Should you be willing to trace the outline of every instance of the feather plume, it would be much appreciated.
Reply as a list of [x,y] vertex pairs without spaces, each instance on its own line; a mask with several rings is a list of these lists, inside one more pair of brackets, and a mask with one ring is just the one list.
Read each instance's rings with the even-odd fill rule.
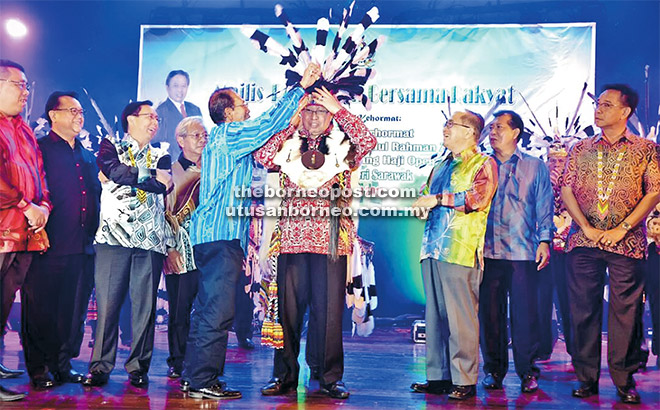
[[355,3],[354,0],[345,9],[329,55],[325,57],[330,23],[326,17],[317,20],[315,44],[311,51],[307,48],[300,32],[291,22],[281,5],[275,5],[275,14],[281,21],[291,42],[291,49],[287,48],[253,26],[244,26],[240,31],[249,38],[255,47],[266,53],[280,58],[280,64],[286,65],[285,76],[287,86],[292,86],[299,82],[307,66],[313,61],[321,65],[321,78],[312,87],[324,86],[336,95],[339,101],[345,103],[356,100],[360,102],[369,110],[371,103],[364,93],[366,83],[374,77],[373,65],[375,52],[386,41],[382,35],[369,43],[365,42],[364,35],[366,31],[379,17],[378,8],[372,7],[362,18],[360,22],[342,44]]

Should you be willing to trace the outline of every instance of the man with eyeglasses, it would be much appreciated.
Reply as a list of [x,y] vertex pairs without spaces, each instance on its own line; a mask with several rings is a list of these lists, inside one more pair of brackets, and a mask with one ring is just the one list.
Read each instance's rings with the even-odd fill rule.
[[241,272],[247,246],[250,217],[243,216],[230,217],[227,212],[234,207],[249,207],[252,198],[236,197],[235,188],[241,189],[251,187],[254,163],[251,154],[260,147],[274,134],[283,129],[297,108],[305,88],[311,86],[319,77],[320,67],[316,64],[310,64],[305,71],[299,85],[292,88],[273,107],[257,118],[250,120],[250,112],[244,101],[233,89],[225,88],[216,90],[209,99],[210,116],[216,125],[211,132],[208,143],[202,154],[202,169],[200,183],[200,202],[192,217],[190,234],[193,247],[195,262],[200,273],[199,290],[194,302],[191,326],[184,364],[184,378],[189,381],[189,395],[194,398],[225,399],[238,399],[243,395],[217,378],[223,375],[229,331],[234,315],[236,284]]
[[644,220],[660,199],[660,169],[658,144],[634,135],[627,127],[627,121],[634,113],[639,100],[637,93],[625,84],[613,84],[605,86],[597,101],[595,123],[602,131],[594,137],[578,142],[569,153],[564,174],[562,198],[573,220],[567,241],[567,281],[573,340],[572,360],[579,385],[572,393],[574,397],[586,398],[599,393],[603,292],[606,270],[609,274],[608,341],[608,361],[610,374],[622,403],[636,404],[641,401],[632,376],[639,368],[638,352],[639,341],[635,334],[636,321],[641,317],[644,270],[643,264],[647,250],[647,240],[644,227]]
[[149,101],[137,101],[126,105],[121,116],[122,127],[127,134],[121,141],[114,141],[110,135],[101,142],[97,159],[102,183],[100,225],[95,237],[96,249],[95,283],[98,314],[95,343],[89,366],[89,373],[83,381],[84,386],[100,386],[107,383],[116,360],[119,314],[124,298],[129,295],[131,301],[132,345],[125,366],[131,384],[136,387],[146,387],[148,383],[148,373],[153,351],[157,291],[164,260],[168,251],[173,251],[174,242],[165,218],[164,198],[171,185],[171,163],[169,154],[157,144],[149,144],[158,129],[159,118]]
[[166,82],[167,99],[157,106],[156,111],[162,120],[153,142],[167,142],[169,145],[168,151],[173,159],[179,158],[181,149],[177,142],[177,138],[175,130],[182,119],[195,116],[201,117],[202,115],[200,108],[191,102],[185,101],[190,83],[190,76],[185,70],[173,70],[167,75]]
[[489,139],[494,152],[492,156],[498,166],[498,186],[488,216],[484,250],[484,271],[479,293],[480,344],[483,357],[485,377],[481,384],[488,390],[500,389],[509,366],[507,323],[507,310],[509,313],[515,370],[521,381],[521,392],[534,393],[538,388],[538,368],[533,364],[539,341],[537,303],[539,272],[550,262],[550,243],[553,231],[553,193],[548,169],[542,160],[520,152],[518,143],[524,130],[523,119],[513,111],[506,110],[494,113],[495,120],[490,124]]
[[172,379],[181,377],[190,326],[190,315],[194,298],[197,293],[199,276],[193,255],[193,250],[189,235],[191,215],[199,203],[199,184],[201,169],[201,154],[209,138],[200,116],[184,118],[178,125],[175,132],[178,144],[182,151],[178,159],[172,166],[173,189],[168,195],[166,203],[166,218],[173,231],[176,245],[174,250],[168,254],[164,269],[169,304],[168,333],[169,356],[167,362],[169,367],[167,376]]
[[[278,249],[277,262],[271,274],[275,276],[278,288],[282,290],[278,297],[279,319],[264,321],[264,327],[277,323],[281,324],[283,348],[275,350],[272,378],[260,391],[264,396],[275,396],[295,392],[298,386],[301,331],[305,312],[309,308],[310,317],[307,336],[308,364],[317,373],[322,393],[336,399],[347,399],[350,394],[343,381],[344,369],[344,357],[341,320],[344,307],[347,266],[347,260],[354,251],[353,247],[357,233],[351,218],[346,216],[330,217],[330,209],[349,209],[353,199],[349,196],[334,198],[323,195],[323,190],[332,187],[344,192],[352,191],[351,174],[358,169],[361,161],[376,145],[377,141],[359,117],[352,114],[324,87],[318,87],[298,115],[293,118],[289,127],[274,136],[254,154],[257,161],[269,169],[279,169],[281,188],[285,191],[299,194],[286,194],[282,199],[281,208],[299,210],[301,215],[312,215],[307,218],[292,214],[279,216],[277,228],[279,235],[270,243],[270,249]],[[273,332],[274,344],[277,348],[279,337]]]
[[479,152],[477,146],[479,137],[484,126],[484,120],[479,114],[469,111],[455,112],[443,127],[444,145],[452,154],[435,165],[429,177],[424,193],[413,205],[421,215],[429,211],[424,233],[420,258],[426,298],[426,381],[411,384],[413,392],[437,394],[448,394],[451,400],[464,400],[475,396],[479,365],[479,321],[478,317],[479,289],[483,273],[483,250],[488,214],[497,186],[497,165],[491,157]]
[[[44,251],[48,246],[48,239],[44,231],[51,209],[41,154],[35,137],[32,131],[20,115],[28,101],[29,89],[24,68],[19,64],[9,60],[0,60],[0,333],[4,332],[16,292],[23,284],[25,276],[35,252]],[[26,394],[13,392],[0,386],[0,401],[21,400]],[[24,371],[10,370],[0,364],[0,378],[19,377]]]
[[50,133],[38,141],[43,157],[44,168],[53,206],[53,210],[46,226],[46,231],[50,240],[50,248],[44,253],[35,255],[21,291],[23,315],[22,328],[22,339],[27,370],[32,384],[37,389],[51,388],[56,383],[81,383],[83,375],[72,370],[71,359],[78,356],[83,336],[87,304],[93,287],[94,263],[93,239],[98,226],[99,210],[100,184],[97,177],[98,169],[94,155],[85,149],[77,138],[84,126],[84,114],[76,94],[72,92],[54,92],[48,98],[45,109],[45,115],[51,127]]

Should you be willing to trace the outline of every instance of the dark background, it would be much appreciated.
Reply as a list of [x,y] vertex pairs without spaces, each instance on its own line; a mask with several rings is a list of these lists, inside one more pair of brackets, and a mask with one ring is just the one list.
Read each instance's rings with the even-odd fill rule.
[[[84,86],[97,101],[109,120],[118,115],[128,100],[136,98],[137,90],[140,24],[279,24],[272,10],[277,0],[191,1],[180,0],[88,1],[1,1],[0,5],[0,57],[14,60],[24,65],[30,82],[35,80],[33,119],[42,114],[47,96],[54,90],[80,90]],[[481,0],[445,1],[357,0],[353,22],[373,5],[379,6],[381,17],[378,24],[451,24],[596,22],[596,89],[609,82],[627,82],[640,93],[641,99],[638,115],[644,122],[644,65],[649,65],[650,110],[649,118],[653,124],[657,121],[660,90],[660,4],[659,0],[629,1],[585,0],[579,1]],[[345,1],[294,1],[280,0],[294,23],[313,24],[332,7],[334,17],[340,16]],[[377,274],[379,301],[377,315],[390,317],[406,313],[419,313],[422,307],[401,299],[396,283]],[[28,25],[29,35],[19,40],[9,38],[4,28],[4,20],[11,17],[19,18]],[[90,124],[97,121],[86,98],[80,100],[88,112],[86,128],[91,131]]]

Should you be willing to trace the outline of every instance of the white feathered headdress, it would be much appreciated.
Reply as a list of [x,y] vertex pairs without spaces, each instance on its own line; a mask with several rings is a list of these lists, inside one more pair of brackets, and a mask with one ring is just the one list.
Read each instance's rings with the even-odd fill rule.
[[340,102],[360,101],[366,108],[370,109],[370,101],[364,93],[364,86],[375,74],[373,67],[373,57],[378,47],[383,43],[385,38],[381,36],[367,44],[364,39],[364,34],[368,27],[379,18],[378,9],[374,7],[370,9],[340,47],[342,39],[347,29],[355,1],[353,0],[348,8],[343,10],[343,17],[331,47],[331,51],[326,58],[326,45],[330,24],[328,18],[321,18],[317,21],[316,42],[311,50],[307,48],[297,28],[290,22],[281,5],[275,5],[275,14],[281,20],[292,43],[292,49],[287,49],[271,37],[260,31],[255,26],[244,26],[240,31],[250,38],[255,46],[266,53],[280,57],[280,64],[288,67],[285,73],[287,86],[292,86],[299,82],[307,66],[312,62],[321,65],[321,78],[311,88],[324,86],[334,94]]

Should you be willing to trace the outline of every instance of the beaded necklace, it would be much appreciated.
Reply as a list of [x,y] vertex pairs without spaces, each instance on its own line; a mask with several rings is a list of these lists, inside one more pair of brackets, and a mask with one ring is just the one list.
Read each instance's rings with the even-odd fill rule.
[[603,174],[604,176],[603,151],[599,146],[598,151],[597,174],[597,194],[598,198],[597,207],[597,212],[600,219],[604,219],[609,213],[609,197],[611,196],[615,182],[619,172],[622,160],[626,152],[626,146],[618,153],[610,179],[606,189],[604,189]]
[[[138,188],[136,194],[138,200],[142,203],[145,203],[147,198],[146,192]],[[150,147],[146,154],[146,164],[147,168],[151,168],[152,161]],[[129,145],[128,150],[130,160],[133,167],[137,167],[136,162],[130,146]]]

